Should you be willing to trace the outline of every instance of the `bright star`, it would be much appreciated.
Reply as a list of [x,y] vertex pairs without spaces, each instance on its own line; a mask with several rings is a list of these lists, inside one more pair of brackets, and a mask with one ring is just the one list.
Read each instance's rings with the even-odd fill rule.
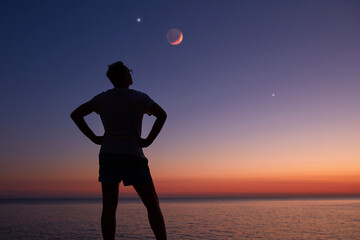
[[276,95],[273,93],[272,96],[273,97]]
[[141,22],[141,18],[137,18],[137,22]]

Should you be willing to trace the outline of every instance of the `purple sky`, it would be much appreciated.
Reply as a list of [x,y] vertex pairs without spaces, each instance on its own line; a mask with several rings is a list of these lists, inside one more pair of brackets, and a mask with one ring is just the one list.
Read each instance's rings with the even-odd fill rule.
[[[198,156],[205,166],[206,149],[213,155],[236,157],[241,155],[236,149],[242,148],[265,150],[272,147],[294,154],[306,144],[319,143],[340,150],[335,154],[352,153],[353,158],[332,162],[347,170],[360,154],[355,142],[359,143],[360,65],[360,1],[210,1],[77,1],[0,1],[1,92],[0,182],[39,180],[52,179],[54,171],[60,173],[52,180],[60,180],[62,173],[66,179],[75,180],[76,170],[90,163],[95,170],[98,147],[90,143],[76,128],[69,115],[73,109],[111,86],[105,75],[108,64],[121,60],[134,71],[134,88],[147,93],[168,112],[168,120],[162,133],[152,148],[146,150],[147,154],[161,160],[154,160],[154,169],[166,176],[164,168],[176,169],[179,165],[178,159],[185,159],[182,163],[189,167],[195,160],[190,155]],[[166,39],[166,32],[172,28],[179,28],[185,37],[179,46],[171,46]],[[103,132],[99,117],[93,114],[86,119],[97,133]],[[148,131],[153,119],[145,118],[144,133]],[[268,165],[257,156],[257,166]],[[230,165],[234,159],[221,159],[222,163]],[[354,173],[360,173],[360,164],[353,167]],[[319,162],[314,169],[321,169],[324,158]],[[244,161],[242,167],[250,166]]]

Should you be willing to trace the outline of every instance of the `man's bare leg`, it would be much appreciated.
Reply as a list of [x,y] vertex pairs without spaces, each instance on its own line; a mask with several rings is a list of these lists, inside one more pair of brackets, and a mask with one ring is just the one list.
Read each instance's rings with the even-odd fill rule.
[[143,184],[133,185],[134,188],[142,200],[147,209],[149,222],[152,229],[157,240],[167,240],[166,231],[164,220],[159,204],[158,198],[156,193],[155,188],[153,183],[149,183],[147,184]]
[[116,212],[118,201],[119,183],[113,182],[103,182],[101,183],[102,187],[103,209],[102,208],[101,224],[103,239],[106,240],[113,240],[115,239],[116,217]]

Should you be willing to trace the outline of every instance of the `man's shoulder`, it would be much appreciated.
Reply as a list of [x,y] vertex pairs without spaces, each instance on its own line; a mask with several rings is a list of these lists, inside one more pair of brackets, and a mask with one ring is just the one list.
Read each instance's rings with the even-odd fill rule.
[[109,90],[105,90],[96,95],[96,96],[100,96],[110,94],[111,93],[113,89],[107,89]]
[[129,91],[135,94],[143,95],[147,95],[143,92],[138,90],[133,89],[129,89]]
[[150,97],[145,93],[141,91],[133,89],[117,88],[111,88],[113,89],[109,89],[100,93],[93,98],[97,98],[99,99],[103,98],[106,98],[110,96],[115,95],[119,93],[132,96],[132,97],[144,99],[144,98],[146,99]]
[[113,89],[107,89],[109,90],[102,91],[102,92],[95,95],[90,101],[92,102],[96,101],[100,101],[104,99],[107,96],[112,94],[111,91]]
[[150,97],[145,93],[141,91],[133,89],[129,89],[129,92],[134,95],[138,97],[139,97],[145,98],[143,97],[148,98]]

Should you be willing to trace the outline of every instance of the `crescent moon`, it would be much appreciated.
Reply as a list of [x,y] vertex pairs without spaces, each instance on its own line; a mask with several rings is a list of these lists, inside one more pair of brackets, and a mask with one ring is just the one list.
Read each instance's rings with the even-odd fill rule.
[[177,45],[181,43],[183,39],[183,35],[181,31],[175,28],[171,29],[167,32],[167,33],[166,37],[168,41],[171,45]]
[[172,42],[169,43],[172,45],[177,45],[181,43],[183,39],[183,35],[180,31],[180,35],[177,40],[176,40]]

